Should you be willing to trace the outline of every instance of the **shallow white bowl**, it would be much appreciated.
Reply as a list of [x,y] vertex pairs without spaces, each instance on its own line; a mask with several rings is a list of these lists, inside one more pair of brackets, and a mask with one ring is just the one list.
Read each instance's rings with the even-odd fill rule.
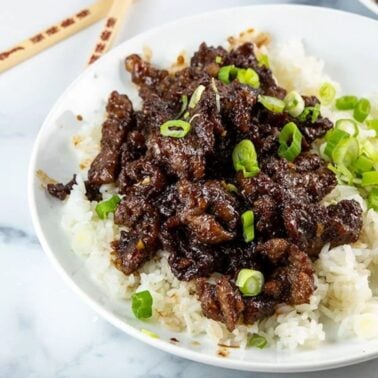
[[[299,351],[292,353],[270,349],[261,350],[249,349],[244,351],[231,348],[228,358],[217,357],[216,347],[205,341],[198,346],[191,344],[190,338],[183,334],[175,334],[155,325],[142,323],[130,315],[129,304],[109,298],[103,290],[91,280],[88,272],[82,268],[82,260],[71,252],[68,242],[60,226],[61,203],[45,193],[35,175],[36,169],[41,169],[58,180],[67,181],[78,168],[78,162],[69,146],[71,137],[79,127],[74,115],[80,114],[89,122],[103,112],[104,101],[113,88],[127,93],[135,100],[136,93],[123,69],[123,57],[134,52],[141,53],[144,45],[153,48],[153,62],[165,66],[169,65],[183,49],[190,54],[204,39],[210,44],[224,44],[227,37],[251,27],[271,33],[274,41],[283,41],[296,37],[303,38],[308,51],[325,60],[327,72],[342,84],[345,90],[360,94],[374,92],[378,83],[378,50],[375,45],[378,38],[378,23],[370,19],[342,12],[314,7],[273,5],[269,6],[255,6],[223,10],[177,21],[139,35],[123,43],[82,73],[63,94],[46,118],[36,141],[30,165],[29,178],[29,194],[31,213],[36,231],[43,248],[53,264],[69,285],[104,318],[130,335],[167,352],[204,363],[230,368],[257,371],[286,372],[318,370],[351,364],[378,357],[378,342],[348,341],[328,344],[316,350]],[[158,332],[161,338],[153,339],[140,332],[142,327]],[[169,342],[169,337],[175,337],[180,341],[176,346]]]

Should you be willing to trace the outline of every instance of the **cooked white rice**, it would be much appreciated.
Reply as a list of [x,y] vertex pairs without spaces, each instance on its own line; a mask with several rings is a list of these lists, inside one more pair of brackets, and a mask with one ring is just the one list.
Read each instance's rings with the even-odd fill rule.
[[[317,288],[309,304],[294,306],[281,306],[276,315],[250,326],[240,325],[232,333],[228,332],[223,324],[209,319],[202,314],[200,304],[196,297],[191,283],[181,282],[174,277],[167,262],[167,253],[161,252],[151,261],[145,264],[139,273],[126,276],[115,268],[110,261],[110,243],[119,236],[119,227],[114,224],[111,216],[105,220],[100,220],[95,213],[95,203],[91,203],[86,199],[83,181],[87,170],[83,168],[83,173],[78,175],[77,182],[64,206],[62,224],[70,239],[72,250],[85,260],[85,266],[99,285],[107,287],[108,293],[121,301],[126,300],[136,291],[148,289],[154,298],[153,307],[153,319],[174,331],[185,331],[194,336],[205,334],[216,343],[244,347],[249,334],[258,333],[266,337],[270,345],[282,349],[294,349],[298,347],[315,347],[327,340],[355,337],[364,339],[378,337],[378,241],[378,214],[372,210],[367,211],[366,203],[354,187],[339,185],[323,202],[330,203],[344,199],[356,199],[364,208],[364,219],[363,230],[360,240],[353,245],[340,246],[332,249],[327,245],[323,248],[315,264]],[[319,59],[306,55],[301,41],[292,41],[284,45],[269,48],[268,52],[273,70],[279,83],[289,89],[294,89],[306,94],[317,94],[318,89],[323,82],[332,80],[323,73],[324,64]],[[75,136],[75,147],[79,158],[88,168],[88,161],[94,158],[99,148],[100,126],[87,124],[81,127],[80,135]],[[114,191],[114,187],[108,185],[101,188],[105,199],[110,197]],[[324,107],[323,113],[333,119],[339,115]],[[331,326],[337,331],[330,333],[325,332]]]

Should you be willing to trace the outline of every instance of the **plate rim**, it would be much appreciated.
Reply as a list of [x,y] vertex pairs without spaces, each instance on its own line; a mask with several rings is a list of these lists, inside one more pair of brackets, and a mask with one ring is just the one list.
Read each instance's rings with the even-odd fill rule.
[[354,18],[364,18],[367,22],[377,23],[373,18],[346,11],[325,7],[300,4],[260,4],[223,8],[177,19],[151,28],[124,41],[110,51],[101,58],[78,75],[66,88],[54,103],[44,120],[35,139],[28,168],[27,181],[27,190],[28,204],[33,226],[43,250],[51,263],[68,286],[75,293],[98,314],[112,325],[138,340],[165,352],[187,359],[209,365],[237,370],[278,373],[305,372],[325,370],[361,363],[378,357],[378,349],[349,358],[341,357],[323,362],[294,362],[274,364],[249,360],[241,360],[222,358],[212,355],[205,354],[177,345],[172,344],[164,340],[149,337],[116,316],[109,310],[104,307],[88,294],[77,284],[73,281],[69,273],[62,267],[45,237],[37,212],[37,203],[35,195],[35,188],[37,181],[35,173],[37,169],[36,164],[42,137],[54,117],[57,109],[71,90],[85,75],[89,75],[101,64],[123,49],[125,45],[137,39],[143,38],[157,32],[161,29],[177,26],[184,22],[189,23],[195,20],[231,11],[237,11],[241,9],[270,8],[280,9],[284,8],[304,10],[310,10],[321,13],[332,13]]

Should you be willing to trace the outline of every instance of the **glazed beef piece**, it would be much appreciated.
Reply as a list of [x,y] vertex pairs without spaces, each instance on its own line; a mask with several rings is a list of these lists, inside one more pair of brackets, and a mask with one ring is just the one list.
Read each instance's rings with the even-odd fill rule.
[[222,63],[225,60],[228,53],[224,48],[220,46],[216,47],[209,46],[204,42],[200,44],[198,51],[194,53],[190,61],[190,66],[202,69],[204,69],[210,65],[216,64],[216,58],[219,57]]
[[181,280],[188,281],[198,277],[208,277],[212,273],[216,271],[221,262],[215,251],[210,246],[199,243],[196,239],[192,237],[186,228],[181,225],[178,217],[172,217],[167,220],[162,229],[160,237],[162,240],[163,248],[170,253],[168,261],[172,271],[177,278]]
[[284,211],[284,221],[288,236],[288,239],[306,251],[310,256],[317,257],[322,247],[329,242],[332,247],[352,243],[358,240],[362,226],[362,210],[359,204],[353,200],[343,200],[336,204],[326,207],[316,204],[308,204],[298,203],[286,207]]
[[160,246],[159,236],[160,226],[160,221],[158,212],[155,207],[149,204],[144,197],[131,193],[123,198],[116,210],[114,219],[116,224],[128,227],[130,231],[121,231],[121,235],[118,241],[113,242],[113,255],[115,266],[126,274],[134,273],[142,264],[150,259],[156,252]]
[[264,262],[271,266],[272,273],[266,277],[266,281],[264,285],[263,292],[266,296],[277,300],[281,303],[287,303],[293,305],[308,303],[311,295],[315,288],[314,280],[313,276],[314,272],[311,261],[306,253],[301,250],[295,245],[284,239],[272,239],[262,244],[259,244],[256,248],[256,253],[261,256]]
[[119,178],[118,183],[121,193],[127,194],[131,191],[137,194],[142,195],[147,198],[154,196],[163,190],[166,184],[166,175],[159,167],[148,159],[144,157],[125,164],[122,168]]
[[228,192],[221,182],[214,180],[197,183],[192,183],[187,180],[180,180],[177,185],[178,194],[181,204],[179,215],[180,222],[188,228],[193,236],[200,242],[204,244],[217,244],[231,240],[235,237],[236,228],[239,223],[239,214],[237,210],[237,202],[234,196]]
[[102,201],[103,198],[101,193],[99,189],[99,186],[91,184],[87,179],[84,183],[85,185],[85,190],[86,188],[85,194],[88,200],[91,201]]
[[107,118],[102,127],[101,150],[92,163],[88,173],[88,181],[93,186],[99,186],[106,183],[110,183],[115,181],[117,177],[119,169],[119,163],[121,152],[121,146],[125,138],[127,132],[130,127],[133,120],[133,109],[132,104],[127,95],[121,95],[114,90],[111,94],[106,107],[107,113]]
[[128,72],[130,72],[132,80],[135,84],[139,86],[143,86],[154,87],[160,82],[168,75],[168,71],[164,70],[160,70],[155,68],[149,63],[143,60],[140,56],[136,54],[132,54],[125,59],[125,67]]
[[278,86],[276,82],[273,77],[272,73],[270,69],[264,66],[259,64],[255,54],[255,49],[253,43],[245,43],[230,52],[225,61],[225,65],[232,64],[240,68],[252,68],[258,73],[262,90],[267,95],[283,99],[286,94],[286,90]]
[[233,331],[240,319],[240,317],[243,312],[245,306],[241,295],[239,291],[235,286],[226,276],[222,276],[215,285],[207,283],[205,279],[198,279],[196,283],[198,297],[201,303],[201,307],[204,315],[211,319],[224,322],[229,331]]
[[154,159],[159,165],[163,166],[169,175],[173,175],[179,178],[185,178],[193,180],[198,180],[204,177],[206,168],[206,163],[205,154],[200,141],[195,134],[191,134],[184,138],[167,138],[161,135],[159,129],[150,134],[147,144],[148,149]]
[[70,193],[74,185],[76,185],[76,175],[73,176],[73,177],[68,183],[64,184],[60,183],[54,184],[51,183],[47,184],[47,190],[49,194],[59,199],[60,200],[64,200]]

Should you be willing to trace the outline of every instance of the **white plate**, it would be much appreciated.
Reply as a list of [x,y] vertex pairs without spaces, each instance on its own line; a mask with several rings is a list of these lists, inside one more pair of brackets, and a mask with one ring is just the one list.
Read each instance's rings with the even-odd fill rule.
[[[228,358],[217,357],[215,346],[205,342],[198,346],[192,345],[189,337],[183,334],[176,335],[161,327],[143,324],[130,316],[129,305],[109,298],[101,287],[92,282],[87,271],[81,268],[83,262],[70,251],[67,239],[59,226],[61,203],[46,194],[35,175],[36,169],[42,169],[52,177],[65,181],[69,179],[74,171],[78,171],[77,161],[68,147],[71,138],[78,126],[74,114],[81,114],[87,120],[93,119],[94,112],[102,112],[104,101],[113,88],[130,94],[134,97],[136,93],[123,69],[123,58],[130,53],[141,52],[145,45],[153,48],[153,62],[166,66],[184,49],[190,54],[204,40],[211,44],[223,44],[228,36],[237,34],[251,26],[270,33],[275,41],[284,41],[294,37],[302,37],[309,52],[325,60],[327,72],[342,84],[345,89],[354,93],[370,93],[377,89],[378,79],[378,51],[375,47],[378,39],[378,23],[370,19],[342,12],[314,7],[273,5],[269,6],[257,6],[229,9],[185,19],[160,27],[137,36],[120,45],[80,75],[64,93],[46,118],[36,141],[29,171],[29,195],[31,212],[35,228],[40,241],[49,258],[68,284],[102,316],[114,325],[129,334],[160,349],[187,358],[209,364],[231,368],[255,371],[286,372],[318,370],[350,364],[378,357],[378,342],[347,341],[338,343],[330,343],[316,350],[299,351],[292,353],[270,349],[260,350],[251,349],[245,350],[231,349]],[[143,327],[158,332],[162,339],[153,339],[138,331]],[[173,336],[180,340],[179,345],[172,345],[168,339]]]
[[369,9],[376,14],[378,14],[378,3],[377,3],[373,0],[359,0],[360,2],[361,3]]

